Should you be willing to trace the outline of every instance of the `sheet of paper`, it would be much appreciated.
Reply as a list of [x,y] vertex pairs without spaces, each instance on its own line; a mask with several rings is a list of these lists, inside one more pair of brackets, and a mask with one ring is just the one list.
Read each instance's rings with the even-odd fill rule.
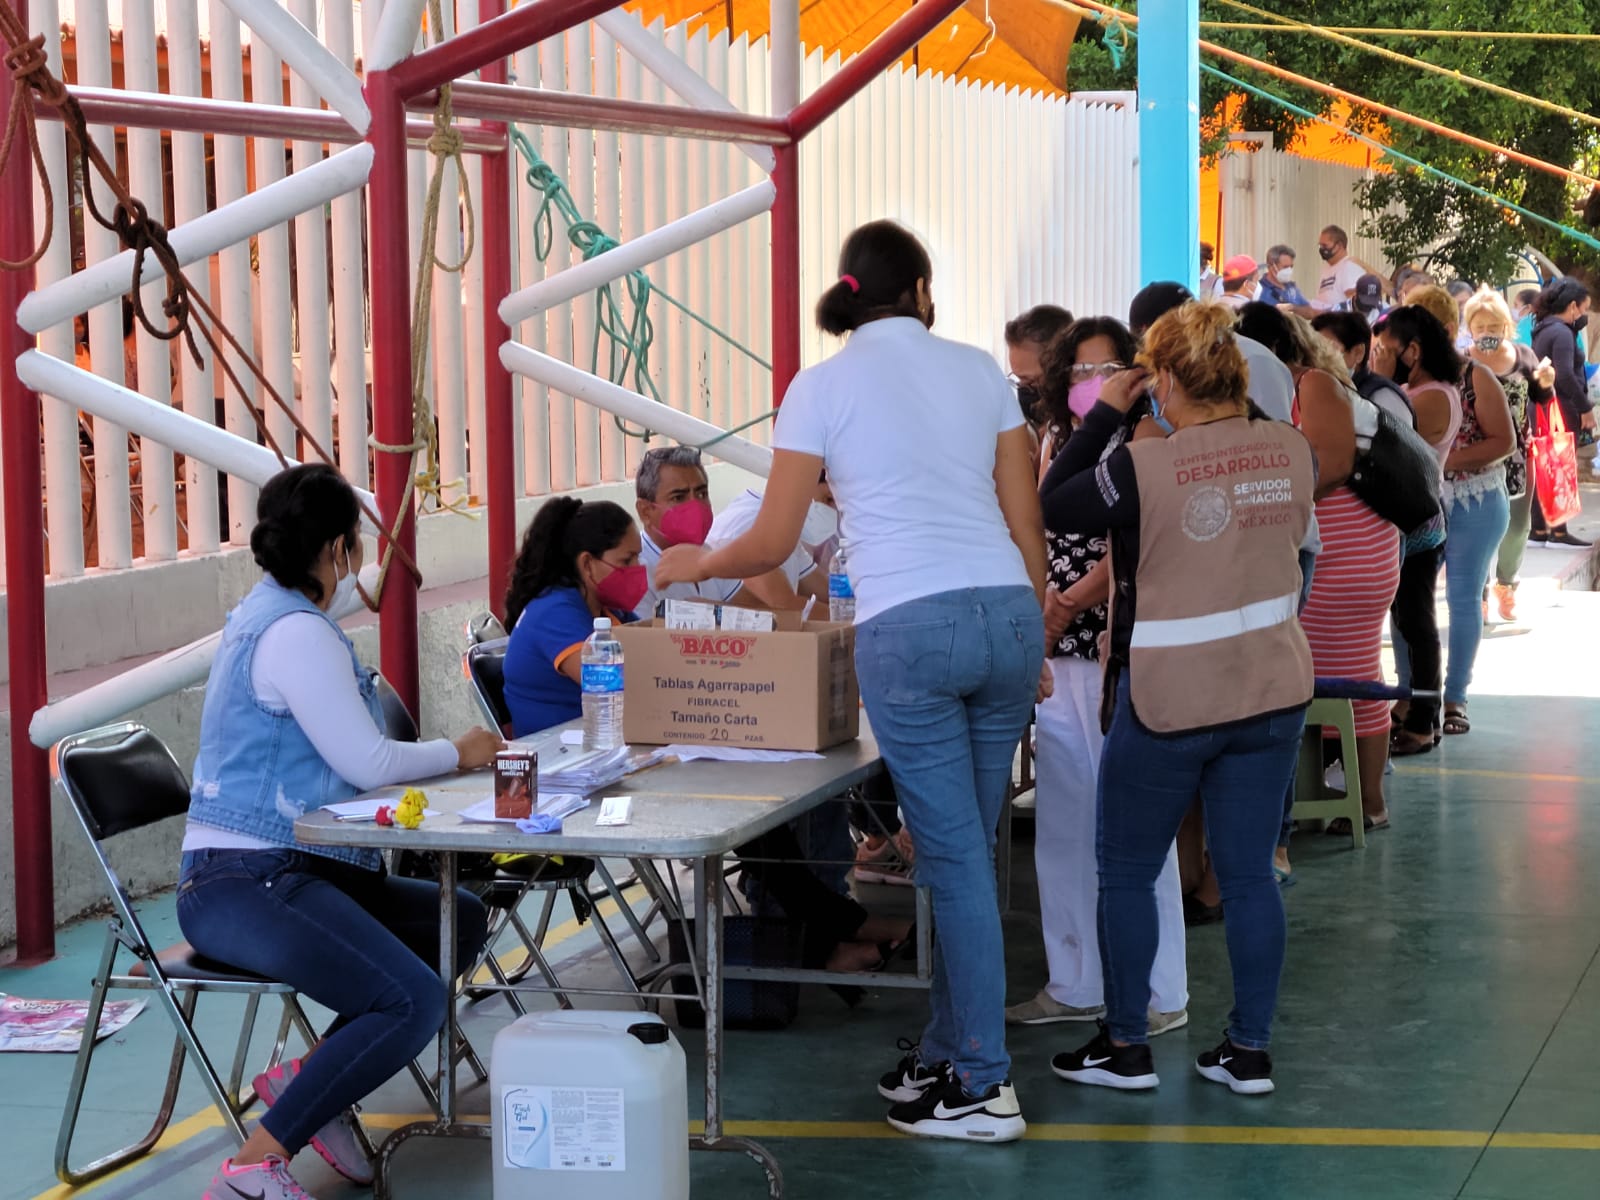
[[665,748],[665,753],[685,763],[701,760],[752,763],[780,763],[793,761],[821,759],[822,755],[817,753],[748,748],[720,745],[698,744],[676,744]]
[[[379,808],[386,805],[392,808],[397,806],[400,802],[402,791],[397,789],[392,796],[385,794],[372,797],[326,805],[322,809],[340,819],[353,821],[374,819]],[[424,818],[438,815],[436,810],[429,808],[424,810]]]
[[596,820],[596,825],[602,827],[628,825],[631,819],[631,796],[611,796],[603,799],[600,811]]
[[[584,797],[574,793],[540,791],[537,812],[563,816],[584,806]],[[496,817],[494,810],[494,800],[491,796],[459,811],[457,815],[465,823],[493,823],[515,825],[518,818]]]

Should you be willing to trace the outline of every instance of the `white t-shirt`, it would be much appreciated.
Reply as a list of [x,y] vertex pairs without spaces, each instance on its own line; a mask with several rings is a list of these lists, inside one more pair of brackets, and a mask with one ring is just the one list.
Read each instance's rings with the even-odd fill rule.
[[[1249,376],[1247,391],[1250,400],[1268,416],[1286,423],[1293,423],[1294,377],[1290,370],[1265,346],[1248,337],[1238,336],[1236,341],[1245,358]],[[1319,532],[1314,512],[1300,548],[1318,554],[1321,549]]]
[[1026,568],[1001,512],[993,479],[997,437],[1024,422],[1014,394],[995,361],[981,350],[934,336],[916,319],[900,317],[872,321],[854,333],[839,354],[796,375],[779,412],[772,446],[822,458],[841,513],[851,581],[857,597],[857,621],[863,623],[899,605],[927,596],[963,589],[1031,585]]
[[[726,545],[749,531],[753,526],[763,501],[762,493],[747,489],[734,498],[716,517],[707,540],[709,546]],[[800,581],[817,569],[817,565],[803,546],[798,544],[781,568],[791,588],[798,588]]]
[[[344,642],[327,621],[311,613],[296,612],[276,620],[261,634],[251,661],[251,685],[260,704],[276,710],[288,709],[321,757],[340,778],[361,791],[430,778],[455,770],[459,762],[456,747],[447,739],[407,744],[388,739],[374,722],[359,691]],[[271,848],[273,843],[191,822],[186,828],[183,851],[211,848],[246,849]]]
[[1247,392],[1250,399],[1269,416],[1278,421],[1292,423],[1292,410],[1295,387],[1292,372],[1265,346],[1248,337],[1238,336],[1236,341],[1245,358],[1249,376]]
[[641,529],[641,547],[640,562],[645,565],[650,586],[644,597],[634,611],[634,615],[641,620],[648,620],[655,617],[659,602],[666,599],[701,599],[716,603],[725,603],[733,598],[742,587],[742,580],[710,579],[697,584],[677,583],[657,591],[654,580],[655,569],[662,555],[662,548],[655,544],[647,531]]
[[1335,310],[1349,301],[1349,295],[1366,272],[1359,262],[1348,256],[1335,266],[1323,263],[1318,291],[1310,307],[1326,311]]

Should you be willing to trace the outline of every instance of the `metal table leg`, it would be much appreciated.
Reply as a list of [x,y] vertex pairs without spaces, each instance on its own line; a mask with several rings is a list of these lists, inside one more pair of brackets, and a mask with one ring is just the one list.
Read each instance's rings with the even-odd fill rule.
[[444,1137],[488,1140],[493,1136],[490,1123],[456,1122],[456,1088],[454,1066],[454,1048],[457,1042],[457,1021],[455,1003],[457,920],[457,852],[439,851],[437,872],[440,889],[440,929],[439,974],[446,1001],[446,1012],[438,1040],[439,1075],[437,1096],[439,1116],[437,1120],[414,1123],[393,1131],[380,1147],[374,1166],[374,1200],[391,1200],[391,1165],[396,1152],[406,1142],[414,1138]]
[[690,1138],[691,1148],[748,1154],[762,1167],[767,1177],[770,1200],[781,1200],[783,1193],[782,1171],[775,1157],[765,1148],[751,1139],[724,1136],[720,1091],[724,1035],[723,980],[724,927],[722,904],[723,862],[721,854],[703,859],[699,873],[700,894],[698,926],[703,939],[705,982],[703,998],[705,1019],[705,1115],[703,1136]]

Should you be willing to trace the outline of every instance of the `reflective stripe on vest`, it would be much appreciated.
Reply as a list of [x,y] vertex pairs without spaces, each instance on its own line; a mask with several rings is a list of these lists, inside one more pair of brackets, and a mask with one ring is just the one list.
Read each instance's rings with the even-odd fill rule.
[[1299,597],[1298,592],[1254,603],[1235,609],[1193,617],[1161,620],[1135,620],[1130,646],[1135,649],[1156,649],[1202,644],[1280,625],[1296,615]]

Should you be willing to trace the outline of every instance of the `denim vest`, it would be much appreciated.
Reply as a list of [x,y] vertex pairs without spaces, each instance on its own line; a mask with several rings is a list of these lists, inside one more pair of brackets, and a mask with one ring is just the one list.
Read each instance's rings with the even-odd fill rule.
[[338,776],[323,759],[287,708],[270,708],[257,697],[250,678],[257,641],[275,621],[296,612],[313,613],[332,624],[346,646],[361,694],[376,723],[382,728],[382,712],[373,678],[358,660],[353,647],[338,626],[300,592],[286,589],[268,576],[228,615],[208,681],[201,719],[199,752],[194,767],[189,818],[196,823],[374,869],[381,867],[381,857],[376,850],[309,846],[296,843],[292,822],[308,811],[355,797],[358,789]]

